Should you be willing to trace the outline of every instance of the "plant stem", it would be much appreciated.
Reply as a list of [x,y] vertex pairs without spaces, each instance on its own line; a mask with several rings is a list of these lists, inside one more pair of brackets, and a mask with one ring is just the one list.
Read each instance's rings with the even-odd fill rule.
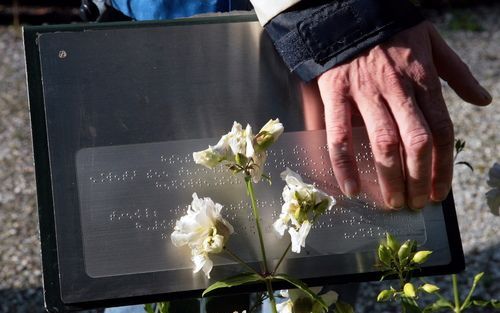
[[268,279],[266,279],[266,285],[269,297],[270,303],[271,301],[272,312],[274,313],[278,313],[277,311],[275,298],[274,297],[274,293],[272,287],[271,281]]
[[461,312],[460,307],[460,297],[458,287],[458,283],[457,276],[458,275],[454,274],[452,276],[453,287],[453,291],[454,297],[455,307],[454,311],[457,313],[459,313]]
[[460,308],[460,311],[464,310],[469,304],[469,303],[477,285],[474,283],[471,288],[468,294],[465,299]]
[[261,276],[262,276],[261,274],[257,272],[257,271],[248,265],[248,264],[235,254],[226,247],[224,247],[225,252],[236,261],[248,269],[252,272],[257,274]]
[[245,178],[246,186],[248,193],[250,197],[254,216],[258,233],[260,245],[261,252],[263,260],[265,275],[269,274],[269,270],[268,269],[266,253],[264,244],[262,232],[260,224],[260,218],[258,209],[256,203],[255,194],[252,181],[250,176],[246,176]]
[[248,311],[248,313],[253,313],[254,310],[260,305],[262,305],[264,300],[268,298],[265,295],[265,293],[260,293],[260,298],[257,302],[252,305]]
[[272,274],[275,275],[279,267],[283,261],[285,257],[291,248],[292,243],[290,242],[282,255],[274,269]]

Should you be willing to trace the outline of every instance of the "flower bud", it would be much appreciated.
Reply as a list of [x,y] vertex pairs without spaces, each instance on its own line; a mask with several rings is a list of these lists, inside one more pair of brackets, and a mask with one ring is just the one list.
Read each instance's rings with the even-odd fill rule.
[[406,241],[406,242],[402,244],[398,251],[398,257],[400,261],[401,262],[402,262],[406,259],[407,259],[410,253],[410,241]]
[[432,251],[427,251],[423,250],[425,251],[419,251],[415,253],[412,260],[414,263],[421,264],[427,261],[430,256],[432,253]]
[[389,233],[387,233],[386,236],[387,245],[393,252],[397,252],[399,249],[400,245],[398,241]]
[[480,272],[482,273],[479,273],[475,275],[473,283],[476,284],[481,280],[484,274],[484,272]]
[[283,133],[284,129],[283,125],[279,121],[279,119],[271,120],[266,123],[255,137],[255,144],[257,149],[261,151],[265,150],[278,139],[279,136]]
[[388,266],[390,266],[391,260],[391,253],[388,247],[383,244],[380,244],[378,248],[378,257],[381,262]]
[[410,283],[406,283],[404,286],[403,291],[405,296],[411,298],[415,298],[416,296],[416,291],[414,285]]
[[377,297],[377,302],[384,302],[389,300],[390,298],[394,293],[394,291],[392,290],[382,290]]
[[421,289],[425,291],[427,293],[431,294],[437,292],[440,288],[435,285],[426,283],[422,287],[421,285]]

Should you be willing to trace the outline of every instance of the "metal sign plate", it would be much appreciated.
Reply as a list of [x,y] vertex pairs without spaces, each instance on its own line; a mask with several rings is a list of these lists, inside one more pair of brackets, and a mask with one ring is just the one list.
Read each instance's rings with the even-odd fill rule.
[[191,153],[212,144],[237,121],[250,124],[257,129],[271,118],[280,118],[287,130],[270,152],[265,171],[273,178],[273,186],[260,182],[257,189],[270,257],[276,262],[286,241],[271,230],[271,224],[280,212],[282,183],[278,174],[287,166],[337,198],[338,204],[320,220],[308,238],[306,250],[299,255],[292,255],[283,266],[283,270],[313,285],[378,278],[373,249],[384,232],[391,231],[401,239],[412,238],[435,253],[423,273],[438,273],[459,268],[463,261],[452,196],[443,204],[432,204],[420,213],[406,210],[396,213],[383,210],[364,128],[355,128],[354,136],[358,163],[363,181],[363,193],[352,200],[341,195],[329,164],[320,102],[305,91],[310,88],[299,83],[285,68],[259,24],[239,17],[148,24],[77,25],[34,28],[25,31],[38,193],[47,308],[54,311],[141,302],[176,297],[196,297],[210,282],[240,271],[240,267],[222,256],[214,258],[216,266],[209,281],[201,274],[193,276],[188,250],[172,248],[170,237],[175,220],[183,214],[195,191],[201,196],[209,196],[225,206],[225,215],[238,231],[228,244],[250,263],[258,260],[254,228],[242,183],[237,178],[219,170],[211,171],[193,163]]

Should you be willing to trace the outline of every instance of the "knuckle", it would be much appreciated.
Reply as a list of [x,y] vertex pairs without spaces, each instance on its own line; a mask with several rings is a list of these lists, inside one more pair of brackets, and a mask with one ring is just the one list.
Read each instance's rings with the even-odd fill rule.
[[431,77],[430,72],[428,69],[431,65],[429,60],[425,59],[420,60],[412,62],[410,66],[409,67],[409,71],[414,79],[418,81],[427,81]]
[[419,157],[430,152],[432,147],[432,137],[430,133],[425,129],[421,128],[416,129],[411,131],[407,134],[408,145],[406,150],[408,154],[413,155]]
[[374,148],[380,153],[385,156],[389,155],[393,153],[399,149],[400,142],[398,133],[394,129],[386,128],[379,128],[374,130]]
[[342,169],[347,170],[352,168],[353,166],[351,155],[350,155],[346,145],[341,145],[331,144],[330,149],[330,155],[331,161],[333,168]]
[[403,82],[402,75],[393,68],[388,66],[386,66],[385,68],[384,66],[382,73],[384,82],[388,85],[387,86],[394,88],[400,88]]
[[332,156],[332,165],[334,168],[346,170],[352,168],[352,163],[348,155],[343,154],[341,153],[337,153]]
[[327,126],[327,131],[329,138],[330,141],[332,145],[332,148],[337,149],[336,146],[341,145],[347,145],[349,141],[349,132],[346,127],[343,127],[335,125],[331,125]]

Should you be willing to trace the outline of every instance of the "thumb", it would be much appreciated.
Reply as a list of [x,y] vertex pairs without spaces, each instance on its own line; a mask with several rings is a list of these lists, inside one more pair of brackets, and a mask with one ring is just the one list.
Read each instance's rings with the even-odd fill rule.
[[463,100],[472,104],[482,106],[487,105],[492,102],[492,97],[486,89],[482,87],[472,74],[469,68],[451,48],[447,44],[435,28],[431,24],[430,29],[430,36],[434,63],[440,77],[446,81],[447,81],[450,86]]

